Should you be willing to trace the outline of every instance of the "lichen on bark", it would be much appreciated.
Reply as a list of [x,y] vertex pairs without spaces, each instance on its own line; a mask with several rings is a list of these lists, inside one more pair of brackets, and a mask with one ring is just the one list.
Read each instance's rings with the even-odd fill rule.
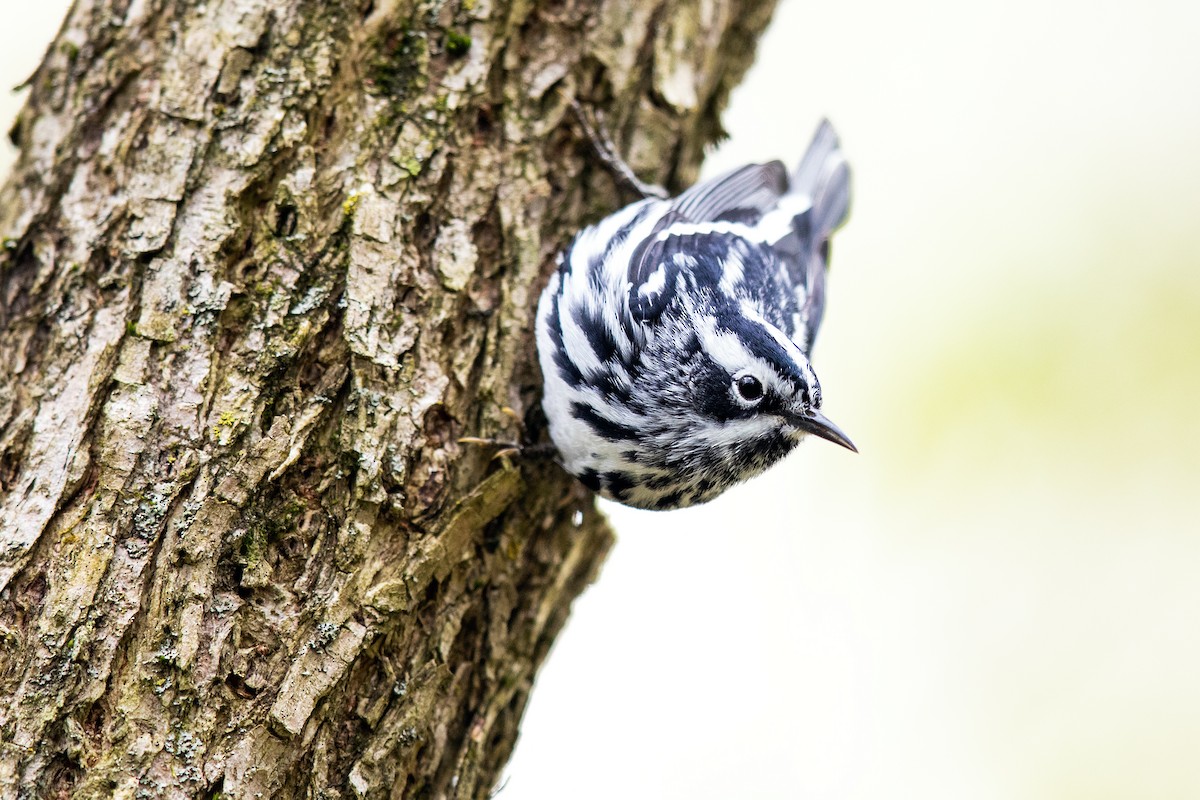
[[548,461],[497,462],[456,442],[461,435],[516,435],[504,406],[519,410],[530,436],[542,433],[531,323],[538,290],[572,232],[623,202],[565,113],[571,97],[601,111],[642,175],[677,185],[694,178],[704,143],[719,134],[718,114],[770,12],[771,0],[339,0],[78,0],[32,81],[29,101],[11,135],[21,155],[0,197],[0,693],[0,795],[38,797],[486,797],[511,749],[534,675],[576,596],[594,577],[613,539],[587,493]]

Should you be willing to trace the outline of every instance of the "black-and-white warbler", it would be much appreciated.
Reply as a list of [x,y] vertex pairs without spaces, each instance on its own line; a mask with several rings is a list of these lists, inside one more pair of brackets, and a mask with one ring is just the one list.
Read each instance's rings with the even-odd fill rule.
[[808,359],[824,310],[829,238],[847,216],[850,194],[849,170],[831,124],[822,121],[800,165],[789,175],[781,162],[749,165],[696,185],[674,199],[645,198],[577,234],[541,296],[537,316],[537,341],[544,380],[544,410],[564,467],[594,491],[619,502],[640,508],[673,509],[706,502],[735,484],[760,473],[792,450],[809,433],[855,450],[849,439],[821,413],[821,389]]

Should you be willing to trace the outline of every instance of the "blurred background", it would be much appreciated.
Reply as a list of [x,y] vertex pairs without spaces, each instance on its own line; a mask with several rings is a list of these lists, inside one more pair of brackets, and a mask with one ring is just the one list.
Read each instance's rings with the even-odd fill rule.
[[[768,474],[698,509],[658,514],[605,505],[621,538],[598,583],[585,594],[538,681],[501,800],[798,798],[1092,800],[1200,798],[1200,3],[1015,0],[1005,4],[782,1],[754,68],[724,116],[731,138],[710,156],[708,174],[748,161],[798,159],[820,115],[834,120],[856,174],[851,222],[835,239],[828,313],[815,356],[828,414],[854,438],[861,455],[813,441]],[[31,72],[66,7],[65,0],[22,5],[0,56],[0,84],[13,87]],[[0,121],[7,125],[21,98],[0,96]],[[0,174],[13,154],[0,145]]]

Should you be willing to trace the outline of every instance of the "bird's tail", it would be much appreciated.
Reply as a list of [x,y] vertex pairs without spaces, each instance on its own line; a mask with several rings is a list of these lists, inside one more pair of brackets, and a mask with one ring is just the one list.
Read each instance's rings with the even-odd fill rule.
[[838,137],[828,120],[822,120],[817,129],[805,155],[796,169],[790,176],[788,193],[807,196],[811,203],[810,232],[813,241],[821,242],[843,224],[848,214],[850,198],[850,170],[840,148]]

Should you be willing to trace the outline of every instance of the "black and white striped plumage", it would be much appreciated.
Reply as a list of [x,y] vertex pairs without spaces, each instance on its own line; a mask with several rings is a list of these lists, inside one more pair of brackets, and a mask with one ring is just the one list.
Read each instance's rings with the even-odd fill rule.
[[792,450],[806,432],[854,448],[847,438],[821,414],[821,390],[808,358],[823,314],[829,237],[844,221],[850,201],[849,171],[831,125],[823,121],[799,167],[789,176],[781,163],[750,165],[697,185],[672,200],[646,199],[632,204],[576,235],[541,297],[537,318],[537,339],[544,380],[543,406],[564,467],[600,494],[631,506],[656,509],[679,508],[708,501],[734,484],[760,473]]

